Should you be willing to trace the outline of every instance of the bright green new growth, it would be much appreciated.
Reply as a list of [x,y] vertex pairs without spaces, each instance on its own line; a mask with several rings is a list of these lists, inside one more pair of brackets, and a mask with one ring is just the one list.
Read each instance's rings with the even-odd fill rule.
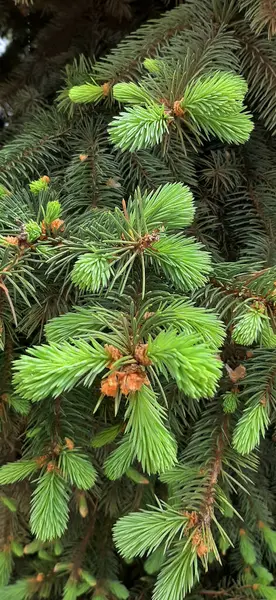
[[27,579],[21,579],[15,583],[6,587],[4,587],[1,591],[2,596],[2,600],[28,600],[32,597],[32,593],[30,584]]
[[[226,142],[243,143],[247,141],[253,129],[253,125],[250,114],[244,110],[243,103],[245,95],[247,91],[247,84],[243,78],[232,73],[215,73],[191,82],[186,88],[181,102],[181,106],[184,110],[184,119],[191,128],[194,133],[200,135],[203,133],[207,138],[213,135]],[[185,116],[187,112],[187,119]]]
[[37,401],[50,395],[57,397],[62,391],[71,389],[75,386],[77,382],[82,381],[84,385],[91,385],[97,374],[101,372],[107,365],[109,359],[107,354],[103,347],[93,339],[90,344],[83,340],[75,340],[74,345],[64,342],[58,346],[54,344],[48,345],[38,346],[29,350],[27,355],[23,356],[15,363],[14,368],[16,372],[14,378],[15,385],[19,394],[28,399],[33,401]]
[[71,278],[73,283],[78,286],[81,290],[86,291],[97,292],[108,285],[109,280],[112,274],[112,270],[109,262],[105,257],[95,253],[96,254],[86,254],[78,258],[71,273]]
[[35,195],[39,194],[40,191],[47,190],[47,189],[49,185],[49,178],[46,176],[44,176],[37,180],[32,181],[29,185],[30,191]]
[[164,552],[164,547],[160,546],[160,547],[150,554],[150,555],[146,560],[144,564],[144,567],[147,574],[152,575],[156,574],[159,571],[163,564],[165,559]]
[[[199,139],[203,137],[208,139],[213,136],[230,143],[243,143],[247,141],[252,130],[253,126],[249,112],[244,109],[243,103],[247,88],[247,84],[243,78],[230,72],[217,72],[210,75],[192,79],[184,89],[182,98],[176,100],[180,107],[180,112],[172,103],[170,108],[164,106],[161,99],[159,106],[154,98],[148,91],[150,87],[150,81],[147,88],[131,83],[122,83],[114,85],[114,96],[117,101],[141,105],[133,108],[128,108],[112,121],[109,129],[112,142],[124,151],[128,149],[131,152],[144,148],[149,148],[160,143],[163,139],[165,132],[169,132],[168,125],[173,129],[175,117],[181,117],[185,126]],[[155,61],[148,66],[151,73],[158,72],[158,60],[155,68]]]
[[263,306],[251,306],[245,314],[240,315],[237,320],[237,324],[235,326],[232,337],[238,343],[242,345],[251,345],[255,342],[260,341],[261,336],[262,334],[263,328],[268,321],[268,316],[265,314]]
[[14,482],[23,480],[33,474],[39,468],[36,460],[20,460],[20,461],[4,464],[0,469],[0,484],[3,485],[14,483]]
[[[19,117],[19,137],[16,133],[20,98],[11,119],[12,128],[3,133],[0,155],[1,294],[0,335],[2,373],[0,396],[1,455],[0,488],[0,600],[116,600],[183,600],[184,596],[267,599],[275,600],[275,451],[274,433],[276,396],[275,139],[276,123],[274,74],[276,61],[274,44],[266,39],[264,17],[258,18],[259,0],[230,2],[189,0],[138,30],[98,63],[82,56],[66,67],[66,83],[55,107],[40,109],[34,93],[30,124],[26,128]],[[136,11],[132,2],[106,2],[103,11],[116,10]],[[49,76],[43,78],[45,88],[56,85]],[[29,184],[40,173],[50,173],[52,184],[47,176]],[[9,380],[13,360],[14,389]],[[256,126],[251,138],[252,112]],[[50,225],[62,216],[61,226]],[[270,14],[270,36],[274,28]],[[75,106],[91,102],[94,106]]]
[[146,90],[146,89],[141,86],[139,86],[132,82],[129,83],[120,83],[116,84],[113,88],[113,95],[115,99],[119,102],[123,103],[138,104],[144,104],[146,105],[154,103],[150,95]]
[[59,474],[54,470],[45,473],[40,479],[32,496],[30,522],[32,532],[40,541],[50,541],[55,539],[61,537],[65,530],[69,519],[69,506],[68,508],[69,497],[66,484]]
[[0,552],[0,586],[5,586],[8,582],[10,578],[12,572],[13,566],[13,558],[11,552],[9,548],[7,548]]
[[95,84],[85,83],[87,84],[72,87],[69,92],[69,97],[72,102],[77,103],[87,103],[91,102],[96,103],[100,101],[104,96],[103,90],[101,86]]
[[130,559],[136,556],[142,556],[147,553],[150,554],[156,550],[164,541],[168,548],[175,538],[180,539],[182,536],[188,519],[183,515],[172,509],[171,507],[165,505],[158,507],[151,507],[153,510],[141,510],[140,512],[132,513],[119,519],[114,527],[114,539],[119,551],[125,559]]
[[185,238],[181,235],[161,236],[158,241],[153,243],[146,253],[156,265],[157,272],[164,272],[167,279],[172,281],[177,288],[183,291],[190,291],[202,286],[207,280],[206,276],[211,273],[211,265],[210,256],[203,249],[203,245],[192,238]]
[[45,215],[45,220],[46,224],[50,224],[53,221],[61,217],[62,208],[60,202],[56,200],[47,203]]
[[[159,376],[165,381],[173,377],[179,389],[193,398],[208,397],[214,395],[221,372],[221,363],[217,357],[218,348],[224,337],[222,325],[212,313],[208,313],[177,296],[169,294],[160,298],[156,296],[156,309],[147,316],[147,302],[154,302],[150,294],[135,318],[141,324],[137,330],[136,349],[145,348],[146,353],[141,365],[134,348],[129,346],[129,335],[125,328],[127,322],[132,327],[133,309],[131,300],[129,314],[116,313],[102,307],[86,309],[54,319],[47,327],[49,345],[38,346],[14,363],[15,375],[14,380],[18,394],[33,401],[41,400],[51,394],[55,397],[79,384],[91,386],[99,373],[106,368],[102,381],[98,383],[96,389],[100,397],[96,405],[96,409],[102,404],[104,394],[115,397],[115,415],[122,401],[126,401],[125,423],[106,430],[92,441],[92,446],[99,447],[111,442],[123,433],[118,445],[105,461],[105,474],[112,480],[117,479],[127,472],[136,458],[147,474],[164,473],[177,462],[177,445],[167,425],[167,411],[163,404],[165,393]],[[183,207],[182,224],[187,223],[192,219],[193,211],[191,194],[185,186],[175,184],[143,197],[138,192],[128,207],[128,226],[136,228],[138,234],[147,236],[147,224],[156,227],[160,218],[163,228],[176,226],[175,217],[170,219],[164,205],[168,193],[170,206],[174,200],[175,204]],[[79,462],[82,471],[82,460],[75,454],[63,452],[60,457],[59,467],[65,478],[69,479],[63,462],[68,461],[67,470],[71,471],[71,461]],[[86,489],[85,482],[76,482],[69,473],[70,483]],[[111,364],[111,349],[119,353],[118,360]],[[118,211],[114,214],[121,219],[126,218]],[[93,484],[88,473],[88,488]],[[98,344],[97,337],[102,341],[104,345]],[[123,376],[124,388],[120,388]]]
[[268,408],[265,398],[263,402],[262,399],[259,403],[252,406],[248,406],[245,410],[236,427],[233,436],[233,445],[236,450],[242,454],[246,454],[252,451],[260,442],[261,436],[264,437],[268,425],[270,421],[269,416],[269,406]]
[[28,222],[25,227],[27,235],[27,241],[31,243],[37,240],[40,236],[42,232],[41,228],[39,224],[32,220]]
[[115,581],[110,581],[110,579],[107,583],[107,585],[109,592],[118,598],[118,600],[125,600],[129,597],[129,593],[127,589],[124,585],[119,582]]
[[[1,484],[15,483],[31,476],[38,470],[42,468],[37,484],[32,496],[30,520],[31,530],[38,540],[45,541],[55,540],[62,536],[66,528],[69,516],[69,484],[80,490],[88,490],[94,485],[96,477],[95,469],[89,460],[76,449],[70,450],[66,449],[61,452],[57,463],[48,460],[46,473],[43,467],[47,461],[47,456],[37,460],[31,461],[24,460],[2,466],[0,470],[0,480]],[[24,553],[29,554],[37,552],[39,548],[36,540],[24,549]],[[23,551],[18,554],[18,546],[12,551],[17,555],[22,555]]]
[[151,73],[158,73],[159,70],[158,65],[158,60],[156,59],[146,58],[143,62],[144,67]]
[[266,543],[272,552],[276,552],[276,531],[274,531],[268,526],[263,523],[259,524],[261,532]]
[[144,295],[146,284],[145,274],[146,268],[152,266],[157,273],[165,276],[168,281],[172,282],[177,289],[184,291],[192,291],[206,283],[206,276],[211,272],[211,263],[210,256],[205,250],[203,245],[191,237],[184,237],[183,233],[178,232],[192,223],[195,211],[192,193],[189,188],[181,183],[173,183],[158,187],[156,191],[142,194],[140,188],[136,189],[133,197],[129,201],[125,210],[116,209],[110,213],[104,224],[99,223],[91,233],[91,237],[89,241],[89,251],[78,256],[71,273],[71,278],[74,284],[84,291],[98,292],[109,285],[113,287],[116,281],[120,281],[120,291],[123,292],[133,268],[139,260],[142,270],[142,294]]
[[273,582],[273,575],[266,568],[261,565],[253,565],[253,569],[258,580],[261,584],[263,584],[267,585]]
[[0,198],[4,198],[6,196],[10,194],[10,193],[1,183],[0,186]]
[[129,440],[129,436],[125,436],[122,441],[118,446],[109,456],[104,463],[105,471],[106,476],[112,481],[118,479],[124,475],[127,471],[133,462],[135,457],[135,449]]
[[119,423],[118,425],[104,429],[94,436],[92,441],[91,443],[92,447],[97,448],[99,448],[105,445],[114,441],[120,432],[123,426]]
[[85,455],[81,455],[76,451],[72,450],[72,451],[67,450],[62,452],[60,456],[58,465],[61,472],[64,478],[70,482],[70,484],[75,486],[79,489],[88,490],[94,485],[96,477],[96,471],[91,463],[87,459]]
[[169,555],[158,576],[153,596],[153,600],[169,600],[173,597],[176,600],[182,600],[183,596],[189,593],[199,578],[198,560],[195,548],[191,549],[189,545],[190,544],[180,543],[178,547],[176,545],[176,550]]
[[224,394],[223,399],[223,409],[226,414],[230,412],[230,414],[235,412],[238,405],[238,394],[234,391],[229,391]]
[[130,206],[130,218],[131,222],[135,223],[135,200],[143,202],[144,210],[144,217],[148,230],[152,230],[164,227],[166,231],[173,230],[180,230],[190,225],[193,220],[195,212],[195,207],[193,199],[193,195],[189,187],[180,183],[167,184],[159,187],[155,190],[145,196],[141,196],[140,191],[136,191],[133,202],[134,206]]
[[5,506],[13,513],[15,513],[17,510],[17,506],[14,500],[13,500],[9,498],[4,496],[0,496],[0,502]]
[[254,565],[255,564],[257,559],[255,549],[253,544],[249,537],[245,531],[245,530],[241,529],[240,532],[240,548],[241,554],[246,564],[250,565]]
[[13,540],[11,543],[11,550],[13,554],[17,557],[23,557],[24,553],[24,549],[22,545]]
[[[127,423],[125,433],[129,435],[129,446],[141,464],[143,470],[150,474],[158,472],[160,473],[164,472],[173,466],[177,459],[176,452],[176,443],[169,431],[164,427],[164,422],[166,415],[165,411],[159,403],[154,392],[145,385],[138,392],[129,395],[128,404],[125,416]],[[154,436],[151,434],[154,429]]]
[[153,102],[146,108],[140,106],[136,106],[132,108],[128,108],[118,116],[114,117],[114,120],[110,123],[109,130],[111,140],[114,145],[124,151],[129,150],[130,152],[146,148],[150,148],[161,142],[165,133],[168,132],[169,117],[165,110],[164,106]]
[[213,396],[217,387],[218,380],[221,374],[221,363],[215,354],[194,335],[177,334],[175,330],[161,332],[155,339],[149,339],[148,348],[148,356],[157,368],[167,379],[174,378],[179,388],[192,398],[209,397]]
[[276,600],[276,588],[274,587],[268,586],[260,583],[257,589],[258,596],[261,598],[265,598],[267,600]]

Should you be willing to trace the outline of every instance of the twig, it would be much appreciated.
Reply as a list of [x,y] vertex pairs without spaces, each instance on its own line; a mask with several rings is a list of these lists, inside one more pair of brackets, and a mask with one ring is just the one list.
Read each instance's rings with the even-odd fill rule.
[[16,315],[15,311],[9,292],[7,288],[3,282],[0,282],[0,287],[4,292],[6,296],[9,303],[12,314],[16,328],[18,324]]
[[234,592],[246,589],[252,589],[252,585],[248,584],[242,586],[238,588],[235,586],[226,590],[225,589],[217,590],[200,590],[198,593],[202,595],[211,596],[221,596],[230,595],[232,590],[232,592]]
[[127,211],[126,202],[124,198],[122,201],[122,204],[124,215],[127,221],[129,221],[129,216]]
[[87,531],[85,536],[81,542],[76,552],[76,557],[74,561],[72,571],[72,575],[78,580],[79,574],[79,570],[81,566],[86,549],[92,535],[93,535],[96,518],[97,515],[98,499],[95,503],[93,512],[88,526]]

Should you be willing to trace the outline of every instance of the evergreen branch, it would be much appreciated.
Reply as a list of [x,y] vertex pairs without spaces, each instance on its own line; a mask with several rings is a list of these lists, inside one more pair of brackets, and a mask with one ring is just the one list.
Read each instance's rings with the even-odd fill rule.
[[208,21],[208,17],[210,14],[209,6],[202,6],[201,2],[194,1],[192,5],[181,5],[173,10],[166,13],[161,20],[157,20],[151,21],[132,34],[120,43],[118,47],[96,64],[94,68],[95,80],[108,81],[113,84],[123,80],[131,80],[137,74],[139,66],[146,56],[153,56],[162,46],[166,46],[176,36],[187,29],[193,16],[193,12],[196,8],[197,18],[204,22]]
[[93,508],[85,536],[81,541],[75,552],[73,563],[72,573],[78,580],[80,571],[85,555],[87,547],[93,535],[97,516],[98,501],[96,501]]
[[153,103],[146,108],[139,106],[128,108],[118,116],[110,123],[109,132],[112,143],[117,147],[124,151],[135,151],[155,146],[161,142],[165,133],[168,132],[168,115],[166,115],[164,106]]
[[[250,121],[250,115],[243,110],[243,101],[247,88],[246,82],[237,75],[222,72],[203,77],[191,82],[186,88],[183,98],[181,101],[181,107],[184,112],[183,118],[196,134],[200,134],[200,129],[208,139],[210,133],[222,140],[229,142],[242,143],[248,140],[250,134],[254,126]],[[189,116],[186,121],[185,112]]]
[[30,521],[32,533],[41,541],[50,541],[61,537],[65,531],[69,517],[69,511],[68,507],[69,497],[66,484],[55,469],[46,472],[39,480],[36,488],[32,496]]
[[117,448],[112,452],[106,460],[104,464],[105,472],[106,476],[111,480],[115,480],[121,478],[126,472],[133,463],[135,458],[135,450],[134,445],[130,443],[129,436],[125,436],[119,444]]
[[124,558],[130,559],[136,556],[143,556],[147,551],[147,555],[153,552],[165,541],[168,548],[175,538],[180,539],[183,535],[187,519],[183,514],[179,513],[165,503],[157,507],[150,507],[151,510],[141,510],[138,512],[132,513],[119,519],[115,525],[113,530],[114,532],[113,536],[116,544],[120,552]]
[[32,475],[35,471],[39,469],[39,463],[35,460],[20,460],[20,461],[8,463],[0,468],[0,481],[1,485],[11,484],[24,479]]
[[95,307],[87,308],[76,307],[76,313],[71,312],[52,319],[45,325],[45,331],[48,342],[58,343],[71,338],[86,338],[88,341],[94,330],[102,330],[106,328],[107,323],[116,325],[120,319],[120,313],[117,311],[104,310],[99,303],[94,306]]
[[263,120],[266,128],[274,134],[276,122],[275,117],[275,64],[276,56],[274,47],[268,41],[264,33],[257,37],[244,30],[244,28],[237,28],[236,31],[238,39],[241,45],[241,55],[242,71],[248,82],[250,103]]
[[148,345],[148,355],[155,367],[166,377],[170,376],[175,380],[179,388],[192,398],[206,397],[210,397],[214,394],[221,371],[221,365],[218,359],[204,344],[200,343],[198,337],[194,335],[177,334],[174,330],[168,331],[161,331],[155,339],[149,338]]
[[215,314],[210,311],[195,306],[190,302],[173,294],[167,301],[162,301],[155,310],[153,315],[142,324],[141,331],[141,335],[152,330],[156,330],[164,324],[168,327],[172,327],[178,331],[182,331],[188,334],[198,334],[208,346],[218,349],[221,345],[225,335],[222,324],[217,318]]
[[163,409],[160,405],[154,392],[150,389],[143,385],[140,390],[130,395],[128,400],[129,404],[124,417],[127,421],[125,432],[128,436],[129,442],[142,466],[143,470],[150,474],[158,472],[163,472],[170,468],[176,461],[176,445],[175,441],[170,433],[164,425],[165,414]]
[[29,579],[20,579],[15,583],[11,585],[4,587],[1,591],[3,600],[29,600],[33,592],[31,583]]
[[141,198],[138,190],[134,197],[134,202],[130,204],[129,208],[131,223],[135,218],[135,201],[139,203],[139,200],[143,205],[143,210],[144,218],[148,231],[154,230],[163,227],[168,231],[181,229],[190,225],[193,219],[195,210],[193,200],[193,196],[189,188],[180,183],[166,184],[167,185],[159,186],[157,190]]
[[96,477],[96,472],[93,466],[89,461],[86,456],[81,454],[75,450],[67,451],[65,450],[60,454],[58,466],[62,474],[65,479],[70,481],[71,485],[75,485],[79,489],[89,490],[94,484]]
[[211,462],[209,476],[209,482],[204,495],[202,506],[200,512],[200,520],[204,526],[210,525],[212,518],[214,509],[214,505],[216,497],[216,490],[219,477],[221,473],[223,461],[223,454],[227,444],[229,421],[229,415],[224,415],[222,420],[221,427],[216,443],[215,451],[215,455]]
[[163,271],[166,277],[173,282],[176,288],[186,291],[192,290],[203,285],[206,281],[206,277],[211,271],[210,257],[201,244],[192,238],[185,238],[180,235],[161,236],[158,241],[152,243],[150,247],[145,252],[146,256],[150,257],[151,260],[158,273]]
[[176,600],[182,600],[183,596],[190,592],[193,586],[199,580],[198,561],[195,548],[191,551],[190,544],[180,543],[176,547],[169,555],[158,576],[153,596],[153,600],[168,600],[172,597]]
[[276,31],[276,9],[273,0],[266,0],[265,2],[261,0],[255,1],[257,0],[239,0],[241,9],[245,9],[245,13],[246,17],[250,23],[251,27],[256,33],[257,35],[261,33],[264,29],[268,29],[268,35],[269,39],[275,35]]
[[[10,185],[11,177],[18,177],[19,172],[22,178],[28,179],[33,176],[40,175],[40,169],[45,169],[47,164],[47,170],[49,169],[49,165],[57,163],[57,141],[63,138],[69,130],[67,124],[65,125],[55,113],[41,111],[41,113],[27,125],[24,133],[15,140],[6,145],[0,152],[0,181],[5,185]],[[50,133],[52,129],[55,133]]]
[[253,585],[243,585],[239,587],[233,586],[232,588],[228,588],[227,590],[223,589],[217,590],[199,590],[198,594],[202,595],[209,596],[215,596],[213,597],[220,596],[226,596],[224,595],[231,597],[236,596],[241,591],[245,589],[252,589]]
[[14,377],[14,382],[19,394],[25,398],[34,401],[40,400],[52,394],[57,397],[62,391],[72,389],[79,382],[83,382],[84,385],[91,385],[97,374],[103,370],[107,365],[109,360],[109,356],[102,346],[94,340],[89,344],[84,340],[75,340],[74,345],[64,342],[58,346],[54,344],[39,346],[28,350],[28,354],[21,357],[14,365],[15,374]]
[[[233,437],[233,445],[236,450],[242,454],[246,454],[252,451],[256,445],[260,444],[261,435],[263,438],[270,421],[270,412],[275,402],[275,389],[274,391],[276,373],[274,361],[275,359],[275,351],[271,350],[260,350],[248,361],[247,373],[242,385],[243,390],[242,394],[246,399],[246,407],[236,427]],[[256,381],[256,367],[258,370],[258,378]]]

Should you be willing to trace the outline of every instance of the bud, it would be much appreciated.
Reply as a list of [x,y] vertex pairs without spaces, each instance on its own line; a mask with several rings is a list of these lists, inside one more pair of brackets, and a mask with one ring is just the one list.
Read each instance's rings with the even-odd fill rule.
[[50,562],[54,559],[53,558],[47,551],[42,548],[38,553],[38,557],[42,560]]
[[58,542],[55,542],[54,547],[54,553],[56,556],[60,556],[62,554],[63,548],[63,547],[60,541],[56,541]]
[[73,450],[75,446],[74,442],[70,439],[66,437],[65,438],[65,443],[68,450]]
[[27,236],[27,240],[30,244],[31,243],[35,241],[41,236],[42,230],[40,225],[33,220],[30,220],[27,224],[26,222],[25,228]]
[[56,466],[54,462],[52,462],[52,461],[48,463],[47,468],[47,472],[51,472],[56,470]]
[[55,220],[60,218],[61,214],[61,205],[59,201],[55,200],[56,201],[50,201],[47,203],[45,215],[45,220],[46,224],[50,224],[51,223]]
[[54,570],[55,573],[67,572],[71,571],[72,567],[73,567],[73,563],[56,563],[56,564],[53,570]]
[[84,582],[85,582],[92,587],[96,586],[97,581],[96,578],[86,571],[80,569],[79,575]]
[[86,518],[88,514],[88,507],[85,495],[84,494],[80,494],[79,497],[79,512],[82,518]]
[[175,100],[173,107],[173,111],[175,115],[175,116],[179,117],[183,117],[185,113],[185,112],[182,107],[182,100],[177,100],[176,102]]
[[109,187],[116,189],[120,188],[121,186],[121,184],[115,179],[111,177],[106,181],[106,186]]
[[41,548],[42,544],[42,542],[38,540],[34,540],[28,544],[24,547],[24,554],[35,554]]
[[11,543],[11,550],[14,555],[18,557],[22,557],[24,553],[24,551],[23,546],[19,543],[13,540]]
[[146,58],[143,62],[144,67],[146,68],[148,72],[153,73],[158,73],[159,69],[160,61],[150,58]]
[[45,190],[47,189],[50,182],[50,178],[48,176],[44,176],[40,178],[40,179],[32,181],[29,185],[30,191],[34,194],[36,195],[43,190]]
[[126,472],[126,476],[134,482],[138,484],[147,485],[149,484],[149,480],[142,474],[137,471],[137,470],[133,468],[129,468]]
[[9,498],[5,496],[1,496],[0,499],[3,505],[7,507],[11,512],[16,512],[17,510],[17,506],[14,500]]
[[69,90],[69,97],[72,103],[85,103],[94,102],[96,103],[104,97],[108,93],[106,87],[90,83],[86,83],[86,84],[74,86]]
[[2,240],[2,242],[8,245],[18,246],[19,245],[19,241],[18,237],[12,236],[5,236]]
[[237,393],[232,391],[227,391],[223,396],[223,409],[224,413],[234,413],[238,405],[238,397]]
[[103,96],[105,97],[109,95],[111,85],[107,82],[106,82],[100,87],[102,88]]
[[63,220],[58,218],[51,222],[50,227],[52,234],[56,234],[58,232],[64,232],[65,228],[65,225]]

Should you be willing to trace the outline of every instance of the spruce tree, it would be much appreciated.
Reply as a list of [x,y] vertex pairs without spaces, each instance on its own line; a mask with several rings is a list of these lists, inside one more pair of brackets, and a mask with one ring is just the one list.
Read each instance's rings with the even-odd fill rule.
[[258,0],[189,0],[146,24],[98,61],[82,56],[66,67],[64,84],[52,105],[36,108],[18,135],[14,131],[0,152],[1,352],[0,584],[1,600],[74,600],[78,598],[98,600],[178,600],[210,597],[275,599],[274,575],[276,568],[275,477],[276,325],[275,211],[276,165],[275,153],[276,91],[275,3]]
[[63,68],[82,53],[87,57],[95,58],[106,53],[120,41],[122,37],[140,26],[146,19],[156,17],[166,8],[174,5],[173,0],[81,0],[77,2],[65,0],[0,0],[0,139],[7,141],[14,129],[17,135],[19,128],[34,111],[45,103],[52,102],[63,81]]

